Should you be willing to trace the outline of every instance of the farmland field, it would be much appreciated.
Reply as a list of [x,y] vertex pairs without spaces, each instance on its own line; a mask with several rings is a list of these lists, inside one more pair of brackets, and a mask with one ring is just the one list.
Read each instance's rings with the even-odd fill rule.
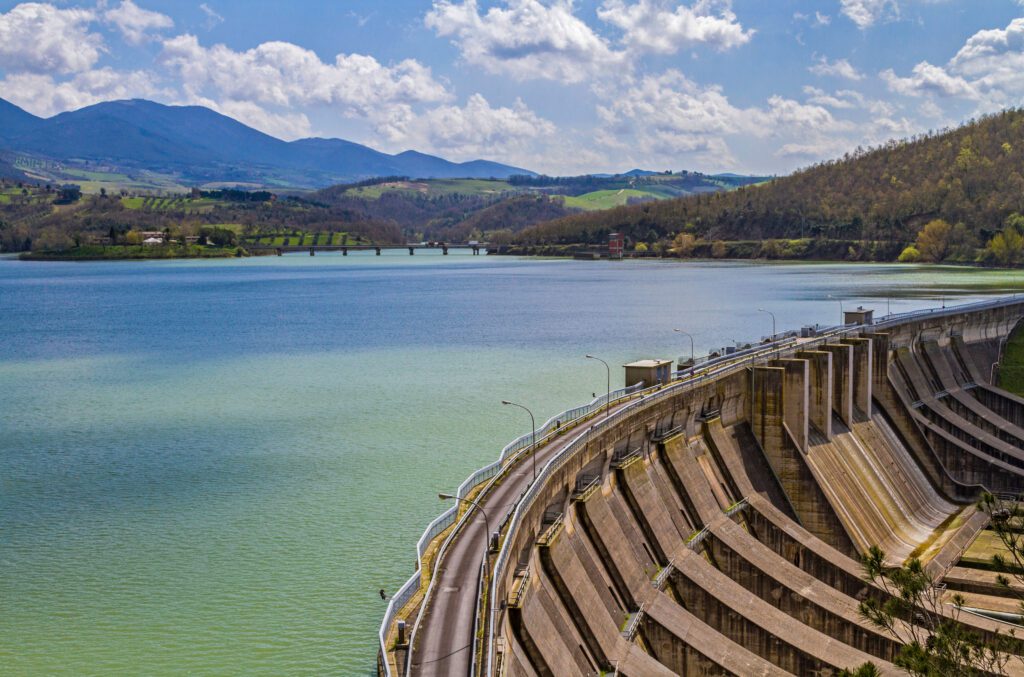
[[605,190],[595,191],[577,196],[562,196],[566,207],[583,209],[588,211],[606,209],[627,204],[628,198],[661,198],[657,193],[632,189],[621,189],[619,190]]
[[377,199],[386,192],[400,192],[433,196],[453,194],[457,193],[466,195],[485,194],[498,194],[504,192],[517,190],[512,185],[504,181],[481,179],[433,179],[421,181],[399,181],[382,183],[348,189],[345,193],[350,196],[371,199]]

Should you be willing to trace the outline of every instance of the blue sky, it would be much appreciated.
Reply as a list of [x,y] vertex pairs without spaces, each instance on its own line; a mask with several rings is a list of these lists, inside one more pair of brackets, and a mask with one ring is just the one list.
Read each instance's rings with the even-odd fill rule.
[[685,0],[425,0],[421,1],[259,0],[109,0],[87,3],[66,0],[48,3],[0,3],[0,96],[44,117],[105,100],[138,97],[169,103],[206,105],[280,138],[342,137],[393,153],[411,148],[459,160],[488,158],[554,174],[626,170],[631,168],[782,173],[862,147],[956,124],[970,117],[1024,103],[1024,0]]

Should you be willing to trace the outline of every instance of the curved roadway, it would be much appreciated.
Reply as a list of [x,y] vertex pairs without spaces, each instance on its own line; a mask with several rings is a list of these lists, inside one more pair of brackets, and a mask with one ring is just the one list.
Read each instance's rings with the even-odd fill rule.
[[[440,564],[413,640],[411,655],[411,674],[420,677],[469,675],[471,671],[473,633],[482,557],[487,541],[486,526],[477,511],[470,515],[472,522],[466,525],[451,543]],[[528,456],[519,460],[502,482],[483,495],[479,501],[492,525],[500,526],[533,480],[532,464]],[[549,460],[576,437],[574,433],[584,426],[578,426],[538,449],[536,460],[538,474]],[[614,412],[633,400],[629,399],[612,405],[609,411]],[[606,415],[602,412],[582,425],[589,425]]]

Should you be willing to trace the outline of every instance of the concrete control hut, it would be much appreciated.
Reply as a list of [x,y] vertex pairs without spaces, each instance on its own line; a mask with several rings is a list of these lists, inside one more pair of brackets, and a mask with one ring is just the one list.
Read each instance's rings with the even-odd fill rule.
[[641,381],[648,387],[657,384],[667,383],[671,380],[672,360],[648,359],[634,362],[624,365],[625,371],[625,386],[629,387]]

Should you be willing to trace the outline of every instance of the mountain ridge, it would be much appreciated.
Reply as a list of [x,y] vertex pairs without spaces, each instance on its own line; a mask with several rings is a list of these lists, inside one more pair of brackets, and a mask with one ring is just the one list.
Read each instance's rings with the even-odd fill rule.
[[419,178],[506,178],[513,175],[535,175],[530,170],[484,159],[456,162],[410,149],[393,155],[345,139],[313,137],[287,142],[248,126],[238,120],[201,106],[171,106],[142,99],[132,99],[102,102],[45,118],[35,116],[0,98],[0,149],[40,156],[56,161],[81,160],[106,163],[130,169],[172,174],[187,182],[231,181],[316,187],[391,175]]

